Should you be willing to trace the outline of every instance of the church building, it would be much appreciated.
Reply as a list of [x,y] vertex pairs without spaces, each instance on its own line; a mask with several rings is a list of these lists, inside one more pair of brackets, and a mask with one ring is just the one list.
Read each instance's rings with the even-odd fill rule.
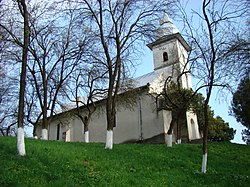
[[[154,71],[134,79],[134,91],[136,100],[134,105],[130,107],[124,106],[118,102],[116,121],[116,126],[113,130],[115,144],[121,143],[136,142],[164,143],[166,139],[166,135],[172,118],[171,112],[160,108],[156,102],[156,95],[162,91],[165,80],[170,76],[175,78],[186,68],[190,68],[185,64],[187,63],[188,53],[191,49],[169,17],[166,13],[160,23],[160,27],[157,34],[158,39],[155,41],[147,45],[151,50],[153,54]],[[84,142],[83,125],[81,121],[77,116],[73,115],[75,108],[62,112],[54,116],[48,128],[48,140],[74,141],[79,141]],[[97,109],[90,119],[89,128],[89,142],[105,142],[106,138],[107,125],[106,124],[105,99],[97,102]],[[187,111],[186,114],[185,127],[183,124],[181,131],[181,139],[184,141],[189,141],[201,138],[198,126],[197,117],[192,111]],[[181,84],[183,88],[191,88],[192,86],[190,73],[183,76],[181,76]],[[177,127],[175,127],[173,131],[173,142],[176,142]],[[80,107],[81,111],[83,114],[88,110],[83,106]],[[40,126],[37,130],[38,138],[41,133]]]

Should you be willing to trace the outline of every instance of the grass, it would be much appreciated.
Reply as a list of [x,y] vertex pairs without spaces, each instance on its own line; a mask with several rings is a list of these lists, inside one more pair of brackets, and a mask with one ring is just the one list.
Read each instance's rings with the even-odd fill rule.
[[68,143],[53,141],[46,141],[26,139],[26,150],[27,156],[23,157],[17,156],[16,151],[16,139],[12,137],[0,137],[0,186],[76,186],[150,186],[154,187],[167,186],[249,186],[250,182],[250,146],[225,143],[213,143],[209,144],[208,162],[208,169],[206,174],[200,173],[201,168],[202,146],[198,144],[189,144],[175,145],[171,148],[167,148],[163,145],[122,144],[114,146],[113,150],[104,150],[104,144],[94,143],[87,144],[81,143]]

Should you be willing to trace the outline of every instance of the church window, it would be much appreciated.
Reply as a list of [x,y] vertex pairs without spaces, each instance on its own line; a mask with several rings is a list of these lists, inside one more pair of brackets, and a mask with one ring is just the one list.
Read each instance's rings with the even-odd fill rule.
[[190,122],[191,120],[191,125],[194,126],[195,124],[194,120],[191,118]]
[[168,54],[169,53],[165,52],[163,54],[163,59],[164,63],[166,61],[168,61]]
[[195,128],[195,123],[193,119],[191,117],[190,123],[191,121],[191,127],[192,131],[191,129],[192,134],[192,138],[190,139],[196,139],[197,138]]

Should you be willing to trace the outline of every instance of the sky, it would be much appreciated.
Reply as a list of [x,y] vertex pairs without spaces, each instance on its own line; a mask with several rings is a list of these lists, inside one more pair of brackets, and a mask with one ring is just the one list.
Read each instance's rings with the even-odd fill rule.
[[[230,127],[234,128],[236,131],[234,138],[235,139],[230,142],[242,144],[246,144],[242,141],[242,137],[241,133],[244,128],[245,127],[238,123],[234,117],[229,115],[229,107],[231,104],[232,95],[228,93],[229,94],[225,96],[219,96],[216,89],[213,89],[209,104],[212,108],[214,111],[215,116],[221,116],[225,122],[228,122]],[[144,55],[139,66],[137,67],[135,75],[137,77],[147,73],[152,72],[154,68],[153,65],[153,58],[152,51],[150,51],[150,49],[145,46],[144,53]],[[200,13],[201,2],[203,1],[199,0],[189,0],[188,2],[187,0],[186,8],[187,12],[191,12],[189,11],[194,10]],[[181,29],[182,25],[173,19],[173,23],[177,26],[181,33]],[[192,79],[193,84],[196,81]],[[198,22],[199,24],[199,20],[195,20]]]

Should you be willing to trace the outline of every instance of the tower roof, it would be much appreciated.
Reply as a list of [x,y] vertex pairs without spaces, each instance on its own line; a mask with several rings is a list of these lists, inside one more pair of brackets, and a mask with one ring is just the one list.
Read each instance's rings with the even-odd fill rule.
[[160,21],[160,26],[158,30],[157,37],[160,38],[166,35],[170,35],[172,34],[179,33],[179,31],[177,27],[175,26],[170,18],[167,13],[164,13],[164,15],[162,19]]
[[187,51],[191,51],[191,48],[184,39],[181,35],[180,33],[174,33],[176,34],[172,34],[163,36],[155,41],[146,45],[152,50],[153,47],[161,43],[166,42],[171,40],[176,39],[182,44]]
[[172,23],[172,18],[171,20],[167,13],[164,13],[164,15],[162,19],[160,21],[160,25],[164,25],[162,24],[167,23],[169,22]]

